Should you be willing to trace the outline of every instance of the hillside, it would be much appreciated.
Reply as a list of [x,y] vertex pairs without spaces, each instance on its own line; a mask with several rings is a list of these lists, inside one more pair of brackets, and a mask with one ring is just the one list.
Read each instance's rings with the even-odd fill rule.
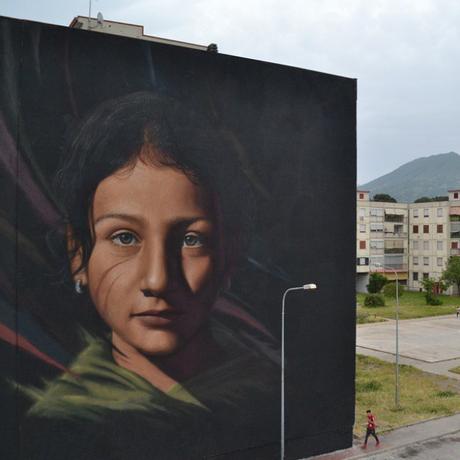
[[387,193],[401,202],[412,202],[419,197],[426,196],[430,197],[447,195],[448,189],[460,188],[460,155],[454,152],[449,152],[416,159],[405,164],[393,171],[365,184],[359,185],[358,188],[362,190],[369,190],[371,198],[376,193]]

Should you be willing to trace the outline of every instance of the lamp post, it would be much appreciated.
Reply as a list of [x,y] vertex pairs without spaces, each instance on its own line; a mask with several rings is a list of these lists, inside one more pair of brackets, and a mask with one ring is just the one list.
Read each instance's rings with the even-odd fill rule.
[[293,291],[304,290],[315,290],[317,287],[317,285],[313,283],[309,283],[302,286],[288,288],[284,293],[282,299],[282,306],[281,329],[281,460],[284,460],[285,450],[285,300],[288,293]]
[[396,308],[395,315],[396,323],[395,362],[395,404],[396,408],[400,408],[400,401],[399,368],[399,289],[398,276],[397,271],[390,267],[383,265],[379,263],[375,263],[374,266],[382,268],[391,271],[395,274],[396,284]]

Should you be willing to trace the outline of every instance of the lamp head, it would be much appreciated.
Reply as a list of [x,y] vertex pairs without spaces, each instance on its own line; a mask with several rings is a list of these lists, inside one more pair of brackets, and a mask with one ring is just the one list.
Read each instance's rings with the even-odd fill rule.
[[313,290],[317,289],[317,285],[314,283],[308,283],[310,284],[306,284],[302,286],[304,290]]

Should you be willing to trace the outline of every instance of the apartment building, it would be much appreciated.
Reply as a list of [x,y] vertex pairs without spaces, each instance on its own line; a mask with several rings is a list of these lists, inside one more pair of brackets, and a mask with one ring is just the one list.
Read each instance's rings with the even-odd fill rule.
[[[451,255],[460,255],[460,188],[448,192],[448,201],[417,203],[390,203],[370,201],[369,192],[357,190],[357,290],[361,292],[365,291],[370,271],[383,271],[389,279],[394,279],[397,273],[399,281],[412,290],[420,290],[422,286],[421,281],[425,278],[439,279]],[[450,288],[451,294],[454,288]]]
[[370,200],[369,192],[357,190],[357,291],[365,291],[369,276],[369,272],[373,270],[382,270],[389,279],[393,279],[397,276],[403,283],[407,283],[408,275],[408,205],[404,203],[375,202]]

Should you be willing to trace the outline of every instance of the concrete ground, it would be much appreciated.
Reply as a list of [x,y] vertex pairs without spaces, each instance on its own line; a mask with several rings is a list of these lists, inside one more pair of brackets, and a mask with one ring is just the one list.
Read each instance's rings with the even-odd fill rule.
[[[448,371],[452,368],[460,365],[460,320],[454,315],[399,321],[399,345],[400,363],[414,366],[424,371],[447,376],[460,381],[460,375]],[[395,359],[395,321],[390,320],[385,322],[357,325],[357,353],[376,357],[393,363]]]

